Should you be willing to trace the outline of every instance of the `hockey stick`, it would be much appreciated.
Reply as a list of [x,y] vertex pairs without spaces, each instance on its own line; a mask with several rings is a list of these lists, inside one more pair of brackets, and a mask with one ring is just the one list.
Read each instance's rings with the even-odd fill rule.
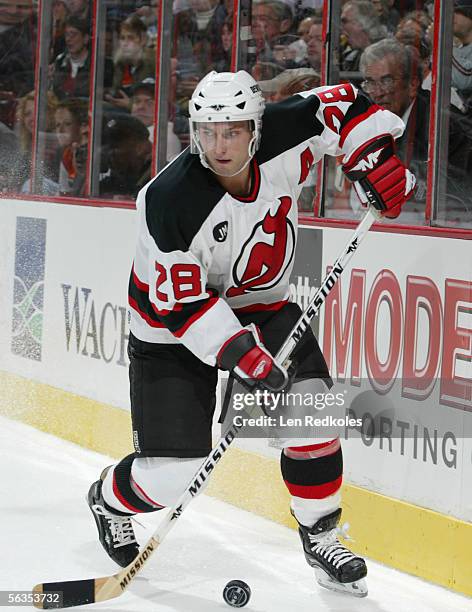
[[[201,492],[203,484],[236,437],[240,428],[233,423],[204,460],[184,492],[162,521],[134,561],[117,573],[106,577],[38,584],[34,587],[35,599],[35,607],[42,609],[65,608],[109,600],[122,594],[145,565],[193,498]],[[289,365],[290,356],[308,326],[320,309],[326,298],[372,225],[379,217],[373,209],[369,209],[318,290],[277,354],[276,359],[285,365]],[[62,593],[61,597],[50,594]]]

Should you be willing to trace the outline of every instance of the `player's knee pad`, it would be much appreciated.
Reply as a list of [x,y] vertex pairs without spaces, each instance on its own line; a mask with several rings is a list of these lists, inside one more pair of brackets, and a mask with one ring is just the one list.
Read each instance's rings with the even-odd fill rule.
[[194,458],[164,457],[139,457],[134,459],[131,471],[132,484],[138,495],[157,507],[165,507],[174,505],[202,463],[204,457]]

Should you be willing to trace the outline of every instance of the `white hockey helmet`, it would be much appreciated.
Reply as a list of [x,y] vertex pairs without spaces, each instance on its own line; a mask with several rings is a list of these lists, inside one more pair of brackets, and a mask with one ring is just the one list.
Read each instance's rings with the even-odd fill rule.
[[258,148],[261,136],[262,118],[265,106],[265,102],[260,87],[251,75],[241,69],[237,72],[220,72],[212,71],[200,81],[195,89],[189,102],[191,153],[199,154],[202,164],[206,167],[210,168],[199,140],[197,127],[197,123],[248,121],[253,121],[253,136],[248,147],[248,159],[246,165],[251,160]]

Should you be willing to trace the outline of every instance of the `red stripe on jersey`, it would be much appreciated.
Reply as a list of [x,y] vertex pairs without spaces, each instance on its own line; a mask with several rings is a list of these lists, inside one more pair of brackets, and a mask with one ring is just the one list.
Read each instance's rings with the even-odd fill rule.
[[113,492],[122,505],[123,505],[132,512],[135,513],[142,513],[142,510],[136,508],[125,499],[120,492],[117,486],[116,481],[115,473],[113,473],[113,485],[112,483]]
[[190,326],[194,323],[202,316],[218,301],[219,297],[213,297],[203,304],[202,308],[193,314],[185,323],[181,328],[174,332],[172,332],[175,337],[179,338],[183,336]]
[[323,499],[337,492],[341,486],[342,482],[342,475],[335,480],[331,482],[319,485],[298,485],[292,484],[285,480],[285,483],[291,495],[305,499]]
[[234,195],[232,197],[237,200],[243,202],[254,202],[257,198],[259,191],[261,180],[260,171],[259,166],[255,158],[252,159],[252,165],[254,180],[251,192],[248,197],[242,197]]
[[271,304],[267,304],[259,303],[244,307],[232,309],[236,313],[248,313],[262,311],[277,311],[281,309],[284,305],[288,303],[288,300],[285,300],[277,302]]
[[160,508],[165,508],[165,506],[156,502],[149,497],[146,493],[136,482],[132,476],[130,478],[131,485],[137,488],[140,493],[145,499],[146,501],[152,505],[156,506]]
[[139,307],[137,303],[134,299],[129,296],[128,301],[129,304],[141,317],[144,320],[152,327],[157,328],[165,328],[165,325],[158,321],[153,320],[149,315],[139,309]]
[[134,270],[134,265],[133,263],[132,271],[132,275],[133,281],[137,288],[142,291],[146,292],[148,295],[149,291],[149,285],[140,280],[137,276]]
[[370,116],[374,114],[379,111],[385,110],[375,104],[370,106],[368,110],[364,113],[352,119],[341,129],[339,145],[341,147],[343,146],[346,139],[350,132],[359,124],[366,120]]
[[163,309],[161,310],[156,307],[152,302],[151,306],[158,316],[164,316],[169,314],[173,312],[178,312],[182,311],[183,307],[183,305],[178,303],[171,309]]

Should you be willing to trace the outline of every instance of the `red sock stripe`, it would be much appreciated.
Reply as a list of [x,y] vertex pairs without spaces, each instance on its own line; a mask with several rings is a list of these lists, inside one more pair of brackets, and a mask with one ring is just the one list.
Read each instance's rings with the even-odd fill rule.
[[308,452],[314,450],[319,450],[327,447],[328,446],[332,445],[335,440],[330,440],[330,441],[322,443],[309,445],[305,446],[298,446],[288,447],[289,449],[294,451],[297,452]]
[[288,447],[283,450],[286,456],[296,460],[303,459],[305,460],[323,457],[336,453],[339,449],[341,445],[339,437],[328,442],[304,446],[294,447]]
[[323,442],[320,444],[310,444],[307,446],[290,446],[288,447],[290,450],[299,451],[302,453],[313,450],[318,450],[321,448],[325,448],[334,442],[334,440],[330,440],[329,442]]
[[306,499],[323,499],[337,492],[341,486],[342,482],[342,475],[334,481],[319,485],[294,485],[285,480],[285,483],[291,495]]
[[121,504],[134,513],[142,513],[143,511],[135,507],[126,500],[122,495],[119,490],[116,481],[116,477],[114,472],[113,474],[113,482],[112,489],[113,487],[113,492],[118,500],[119,500]]
[[131,476],[130,480],[133,487],[136,487],[141,495],[145,498],[145,501],[159,508],[165,508],[165,506],[158,503],[151,499],[145,492],[136,482]]

